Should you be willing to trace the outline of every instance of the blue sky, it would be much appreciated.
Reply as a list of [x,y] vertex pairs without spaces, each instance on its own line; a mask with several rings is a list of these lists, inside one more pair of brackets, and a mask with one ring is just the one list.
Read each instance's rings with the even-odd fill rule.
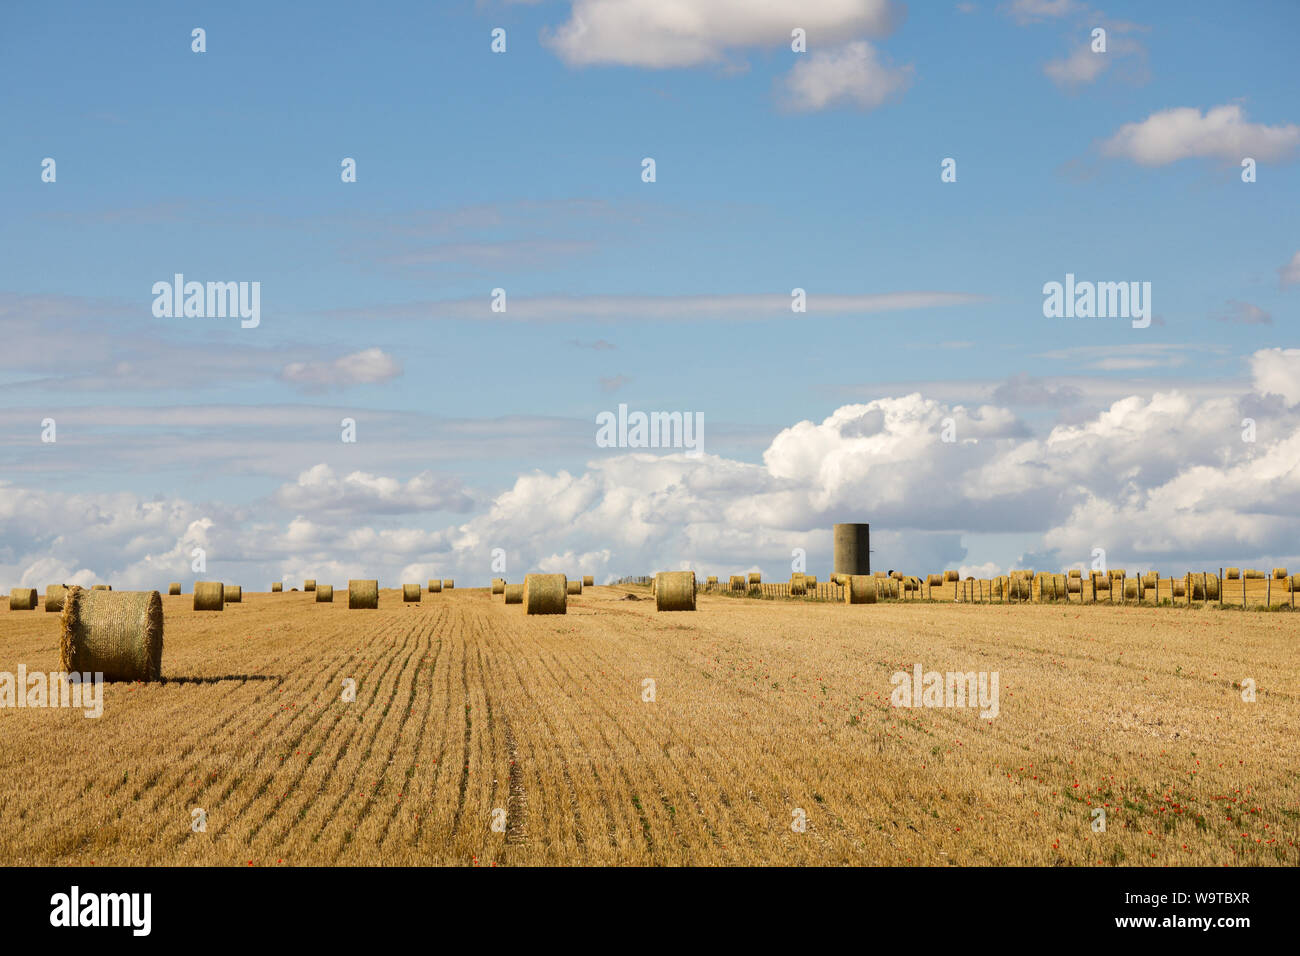
[[[0,483],[85,504],[98,495],[174,502],[177,516],[131,557],[30,532],[11,516],[0,571],[147,577],[196,519],[226,530],[249,575],[282,574],[323,560],[290,544],[256,558],[244,541],[287,530],[310,501],[282,491],[315,465],[403,484],[422,474],[454,495],[338,505],[334,517],[428,538],[367,550],[334,537],[339,568],[378,564],[389,572],[482,564],[474,523],[525,475],[590,474],[595,414],[617,406],[702,412],[716,469],[770,468],[772,439],[803,420],[823,424],[839,407],[918,394],[946,409],[994,404],[1012,419],[981,437],[1004,456],[1058,428],[1101,427],[1113,402],[1173,389],[1191,401],[1265,401],[1258,353],[1289,347],[1300,287],[1285,269],[1300,248],[1294,48],[1300,10],[1294,3],[1089,6],[1075,0],[1017,0],[1007,4],[755,3],[741,16],[730,3],[701,0],[685,24],[638,20],[649,0],[529,3],[318,5],[136,3],[129,17],[98,3],[10,7],[0,16],[3,146],[0,150],[0,319],[21,342],[0,365]],[[862,497],[813,488],[805,527],[786,527],[763,516],[769,489],[755,490],[749,540],[684,533],[736,503],[699,493],[673,532],[602,542],[619,493],[602,484],[582,540],[569,540],[575,514],[512,545],[523,565],[568,564],[615,575],[679,563],[781,571],[788,540],[818,536],[834,520],[873,520]],[[1006,534],[934,515],[920,500],[895,514],[899,562],[1008,563],[1031,553],[1067,563],[1047,524]],[[1082,279],[1151,281],[1156,324],[1043,318],[1041,287],[1070,271]],[[261,282],[262,324],[243,330],[236,319],[154,319],[150,286],[179,272],[194,280]],[[1146,547],[1131,539],[1120,550],[1155,563],[1210,559],[1208,541]],[[1074,476],[1043,498],[1061,522],[1107,482]],[[1115,144],[1126,124],[1139,124],[1169,157],[1152,163]],[[885,485],[901,473],[874,457],[837,488]],[[819,308],[818,295],[904,300],[907,308]],[[1077,54],[1097,25],[1109,31],[1104,68]],[[1262,559],[1286,555],[1264,539],[1213,544]],[[1187,450],[1166,457],[1230,467],[1225,451]],[[828,101],[801,100],[790,91],[803,69]],[[1153,116],[1192,107],[1190,125],[1156,130]],[[1293,406],[1273,401],[1276,440],[1288,437]],[[577,20],[609,27],[566,46],[565,30]],[[969,473],[931,462],[930,479],[970,483]],[[807,21],[808,52],[791,52],[788,29]],[[910,528],[936,536],[934,549],[902,547]],[[781,308],[795,286],[808,290],[807,314]],[[1257,182],[1240,181],[1244,151],[1259,152]],[[357,445],[338,442],[340,417],[358,419]],[[59,419],[58,443],[40,443],[40,420]],[[508,292],[505,318],[487,308],[496,287]],[[357,159],[358,182],[340,182],[342,158]],[[957,183],[939,181],[944,157],[957,160]],[[349,357],[378,348],[378,373]],[[507,52],[490,51],[492,28],[507,30]],[[41,182],[42,158],[57,160],[57,182]],[[206,53],[191,52],[192,28],[206,29]],[[645,156],[656,159],[657,182],[640,179]],[[1213,109],[1231,110],[1224,128],[1208,122]],[[770,296],[771,309],[728,298]]]

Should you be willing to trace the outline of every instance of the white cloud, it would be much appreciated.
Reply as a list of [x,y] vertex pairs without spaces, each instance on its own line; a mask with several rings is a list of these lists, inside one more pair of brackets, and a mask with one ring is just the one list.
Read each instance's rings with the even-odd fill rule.
[[913,70],[911,66],[894,67],[882,62],[874,48],[865,41],[856,41],[836,49],[818,50],[799,60],[784,79],[782,101],[783,108],[798,111],[813,111],[839,106],[848,106],[866,110],[877,108],[909,85]]
[[1247,156],[1261,161],[1276,161],[1288,159],[1300,144],[1300,126],[1289,124],[1274,126],[1248,122],[1240,105],[1226,105],[1211,108],[1203,114],[1194,107],[1174,108],[1151,114],[1145,121],[1123,125],[1116,134],[1100,146],[1106,156],[1129,159],[1143,166],[1160,166],[1190,158],[1215,158],[1234,163]]
[[310,391],[318,391],[333,388],[342,388],[362,384],[376,384],[392,380],[402,374],[402,365],[377,346],[324,362],[316,361],[287,363],[282,369],[280,375],[281,379]]
[[570,65],[615,64],[656,68],[688,67],[722,61],[729,50],[740,48],[785,46],[788,51],[793,27],[806,29],[810,48],[839,43],[866,35],[877,36],[889,34],[903,15],[903,8],[887,0],[822,0],[814,5],[801,0],[573,0],[569,21],[543,33],[543,43]]
[[1295,284],[1300,284],[1300,251],[1297,251],[1286,265],[1279,268],[1280,284],[1284,286]]
[[1273,394],[1280,395],[1290,407],[1300,404],[1300,349],[1271,348],[1255,352],[1251,359],[1251,367],[1256,391],[1262,395]]
[[1058,85],[1065,87],[1073,87],[1094,82],[1110,64],[1114,52],[1098,53],[1093,51],[1090,43],[1084,43],[1077,47],[1066,57],[1049,61],[1044,67],[1044,73]]
[[1058,19],[1087,9],[1075,0],[1014,0],[1002,6],[1002,10],[1023,25],[1029,23],[1052,19]]
[[367,514],[398,514],[425,511],[445,511],[463,512],[472,508],[473,500],[457,481],[425,471],[404,482],[355,470],[340,479],[327,464],[319,464],[299,474],[295,483],[282,485],[273,498],[277,504],[289,510]]

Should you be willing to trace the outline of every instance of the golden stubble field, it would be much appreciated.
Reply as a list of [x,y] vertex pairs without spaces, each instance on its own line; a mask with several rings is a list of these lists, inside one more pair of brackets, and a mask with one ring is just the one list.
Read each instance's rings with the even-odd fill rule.
[[[1141,608],[924,604],[857,606],[702,596],[696,613],[657,614],[646,589],[597,587],[571,598],[567,616],[532,617],[481,590],[455,590],[404,606],[399,591],[383,590],[378,612],[315,604],[311,593],[250,594],[221,613],[193,613],[190,595],[165,598],[164,684],[109,684],[100,720],[67,710],[0,709],[0,852],[7,865],[793,864],[798,865],[1295,865],[1300,862],[1300,617],[1286,613]],[[988,721],[975,709],[890,707],[891,676],[922,669],[999,672],[999,715]],[[57,614],[0,611],[0,670],[57,670]],[[1239,684],[1249,677],[1258,689],[1254,703],[1243,701]],[[1106,808],[1106,832],[1093,832],[1095,806]],[[341,700],[346,678],[357,681],[356,702]],[[207,832],[191,831],[196,807],[206,813]]]

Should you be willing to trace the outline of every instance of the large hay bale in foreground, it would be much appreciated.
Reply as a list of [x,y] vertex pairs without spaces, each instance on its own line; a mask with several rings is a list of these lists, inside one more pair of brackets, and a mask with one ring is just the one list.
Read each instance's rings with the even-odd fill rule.
[[34,610],[38,602],[36,588],[12,588],[10,594],[9,610],[13,611],[22,610]]
[[792,574],[789,586],[789,592],[791,596],[804,596],[806,593],[806,576],[802,574],[797,573]]
[[743,592],[746,587],[745,575],[730,575],[730,590]]
[[656,575],[655,588],[656,611],[694,611],[696,607],[696,585],[694,571],[661,572]]
[[442,583],[440,579],[429,579],[427,586],[428,593],[440,593],[442,589]]
[[305,579],[303,588],[304,592],[316,590],[316,579]]
[[225,585],[224,598],[226,604],[235,603],[242,603],[242,587],[238,585]]
[[332,585],[319,585],[315,590],[315,603],[333,603],[333,589]]
[[568,583],[565,574],[526,574],[524,584],[524,601],[526,614],[567,614]]
[[171,582],[168,586],[168,592],[169,596],[179,595],[182,593],[181,584],[178,582]]
[[283,582],[273,582],[271,588],[271,593],[281,593],[283,590]]
[[442,583],[442,588],[445,590],[450,590],[454,589],[454,579],[444,579]]
[[503,595],[505,604],[522,604],[524,597],[524,584],[507,584],[504,589]]
[[584,587],[589,587],[594,586],[594,575],[586,575],[582,577],[582,583]]
[[223,582],[200,582],[196,581],[193,590],[193,611],[223,611],[225,600]]
[[417,583],[405,583],[402,585],[403,591],[403,601],[407,603],[414,602],[419,602],[421,598],[421,586]]
[[506,583],[504,578],[493,578],[491,585],[491,594],[495,595],[504,593]]
[[62,612],[65,603],[67,591],[67,586],[60,584],[52,584],[46,586],[45,597],[45,612]]
[[163,644],[163,618],[161,597],[158,591],[136,592],[93,592],[74,586],[68,592],[61,621],[60,650],[60,669],[65,672],[102,673],[106,681],[155,681],[160,679]]
[[877,600],[877,594],[876,579],[869,575],[850,575],[845,592],[845,602],[849,604],[875,604]]
[[576,579],[567,580],[567,594],[572,595],[581,595],[583,590],[582,582],[580,578],[574,578]]
[[378,585],[376,579],[350,579],[348,583],[348,609],[378,609]]

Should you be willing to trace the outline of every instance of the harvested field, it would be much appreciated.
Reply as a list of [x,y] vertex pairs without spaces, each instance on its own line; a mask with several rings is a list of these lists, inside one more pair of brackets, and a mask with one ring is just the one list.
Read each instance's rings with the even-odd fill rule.
[[[107,685],[101,719],[70,710],[0,708],[0,851],[9,865],[833,864],[1298,865],[1300,619],[1294,615],[1099,606],[891,603],[861,606],[700,594],[695,614],[657,614],[646,587],[597,587],[570,598],[567,616],[529,616],[477,589],[447,591],[441,601],[404,605],[399,590],[384,590],[377,610],[361,617],[306,593],[250,594],[221,614],[194,613],[189,596],[165,596],[164,683]],[[891,674],[926,669],[1000,673],[1000,713],[988,721],[974,708],[891,708]],[[58,616],[17,613],[0,621],[4,667],[51,671],[58,667]],[[1091,809],[1107,805],[1107,832],[1093,833]],[[207,833],[190,832],[194,808],[207,811]],[[1258,700],[1246,704],[1238,683],[1253,679]],[[340,699],[347,678],[357,681],[355,703]],[[795,810],[806,813],[806,833],[790,828]],[[496,809],[505,810],[504,832],[491,829]]]

